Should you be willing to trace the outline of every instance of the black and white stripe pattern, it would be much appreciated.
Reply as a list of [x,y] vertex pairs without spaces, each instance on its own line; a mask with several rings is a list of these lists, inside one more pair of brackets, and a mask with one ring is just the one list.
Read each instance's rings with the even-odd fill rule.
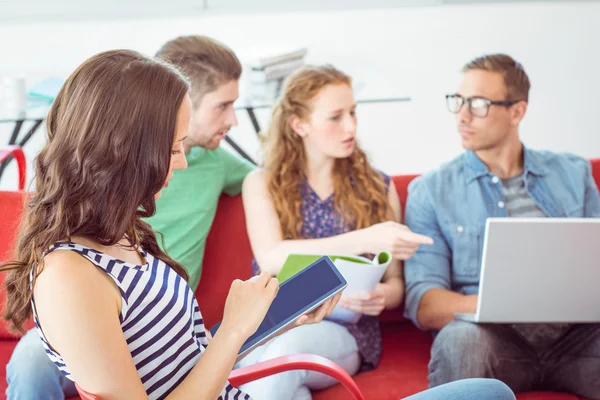
[[[178,274],[162,261],[140,249],[140,253],[147,262],[143,265],[134,265],[81,245],[70,243],[58,243],[50,248],[47,254],[56,250],[74,251],[87,259],[104,271],[114,280],[121,292],[122,310],[120,317],[121,326],[136,368],[146,391],[150,399],[163,399],[180,384],[200,358],[208,343],[201,313],[192,290]],[[35,310],[35,303],[32,297],[35,324],[48,356],[66,377],[73,380],[62,358],[51,349],[42,332]],[[249,396],[227,383],[220,395],[219,400],[238,399],[249,400]]]

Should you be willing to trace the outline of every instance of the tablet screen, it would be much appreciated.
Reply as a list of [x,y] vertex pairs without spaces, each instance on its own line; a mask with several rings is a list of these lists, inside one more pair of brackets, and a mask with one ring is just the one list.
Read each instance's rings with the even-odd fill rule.
[[[255,333],[245,342],[240,351],[240,354],[264,338],[297,318],[318,304],[345,287],[346,282],[330,260],[325,257],[320,259],[281,284],[278,294],[271,305],[263,321]],[[211,329],[213,336],[220,324]]]

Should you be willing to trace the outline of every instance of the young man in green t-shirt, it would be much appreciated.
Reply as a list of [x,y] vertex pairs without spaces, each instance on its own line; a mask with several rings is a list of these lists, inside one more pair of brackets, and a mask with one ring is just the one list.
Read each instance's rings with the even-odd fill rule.
[[233,105],[238,96],[238,83],[241,73],[241,64],[233,52],[222,44],[203,36],[178,37],[168,42],[158,51],[157,56],[178,66],[190,79],[192,87],[191,95],[193,108],[188,136],[184,143],[188,168],[176,172],[156,204],[156,214],[147,220],[164,238],[164,250],[187,269],[190,276],[189,285],[194,291],[200,280],[206,238],[214,218],[220,194],[236,195],[240,193],[243,180],[254,165],[219,147],[220,142],[232,126],[238,125]]
[[[153,228],[164,235],[164,247],[169,254],[186,268],[190,276],[189,286],[195,289],[200,279],[205,242],[216,212],[217,204],[221,193],[232,195],[240,193],[243,179],[254,168],[251,164],[219,147],[220,142],[231,127],[238,124],[232,104],[238,98],[238,81],[241,74],[241,65],[234,53],[223,45],[209,38],[200,36],[178,37],[165,44],[156,55],[175,64],[190,78],[192,89],[191,95],[193,108],[188,136],[184,144],[188,168],[176,172],[158,201],[156,215],[148,219]],[[8,399],[62,399],[78,395],[73,382],[63,376],[47,356],[36,331],[32,329],[19,341],[7,366],[7,378],[8,386],[6,393]]]

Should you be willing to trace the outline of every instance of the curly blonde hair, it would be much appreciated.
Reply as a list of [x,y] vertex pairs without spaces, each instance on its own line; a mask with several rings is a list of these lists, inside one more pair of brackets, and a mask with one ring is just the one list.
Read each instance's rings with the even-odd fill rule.
[[[272,197],[279,219],[284,239],[301,239],[302,219],[301,213],[302,197],[299,189],[302,182],[306,181],[306,152],[301,137],[293,131],[290,125],[290,118],[293,114],[303,120],[307,120],[311,114],[312,99],[327,85],[351,85],[352,78],[331,66],[305,66],[288,78],[282,94],[273,109],[271,123],[267,131],[262,134],[263,166],[267,176],[267,187]],[[342,215],[344,224],[354,229],[360,229],[394,218],[388,202],[386,185],[381,174],[371,166],[364,152],[357,144],[351,157],[335,159],[332,178],[334,191],[334,203],[336,211]]]

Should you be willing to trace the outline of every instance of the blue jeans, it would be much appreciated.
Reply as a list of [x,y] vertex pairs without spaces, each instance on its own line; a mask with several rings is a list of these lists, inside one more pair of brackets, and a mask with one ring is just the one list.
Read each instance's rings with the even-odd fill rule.
[[63,400],[67,397],[78,396],[73,382],[63,376],[58,369],[50,360],[46,354],[40,338],[36,329],[32,329],[21,338],[16,347],[6,368],[6,377],[8,385],[6,392],[7,400]]
[[491,378],[498,379],[507,384],[516,393],[535,390],[543,390],[563,392],[587,398],[600,400],[600,324],[575,324],[561,337],[540,347],[534,345],[511,325],[497,324],[476,324],[460,321],[453,321],[447,325],[437,334],[432,347],[429,368],[430,387],[466,378]]
[[442,385],[411,396],[404,400],[515,400],[515,395],[507,385],[497,380],[491,379],[465,379]]

